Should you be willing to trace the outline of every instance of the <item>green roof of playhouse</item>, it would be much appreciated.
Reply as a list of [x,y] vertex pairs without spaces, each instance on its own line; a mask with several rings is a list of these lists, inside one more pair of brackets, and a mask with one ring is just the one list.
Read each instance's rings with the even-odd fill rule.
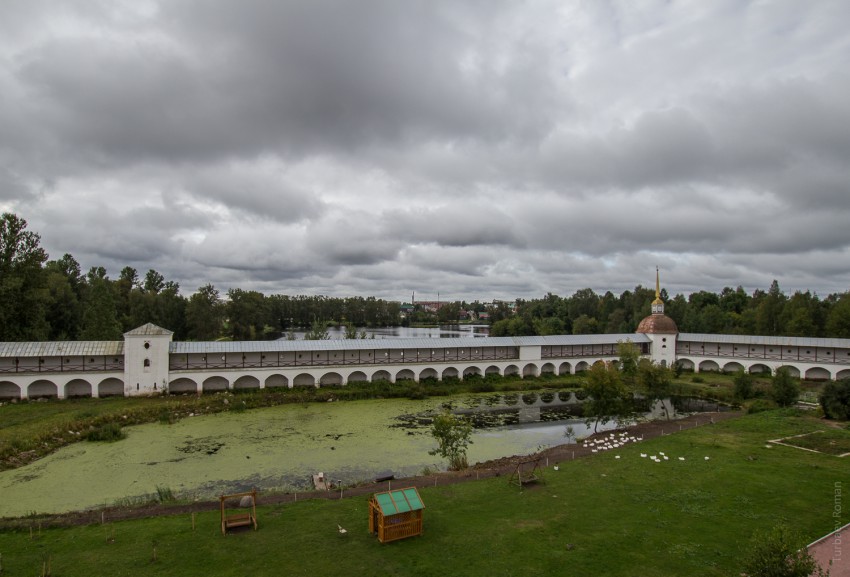
[[405,488],[407,489],[393,490],[382,493],[376,493],[374,497],[380,508],[383,515],[386,516],[391,515],[424,509],[424,504],[421,499],[416,488]]

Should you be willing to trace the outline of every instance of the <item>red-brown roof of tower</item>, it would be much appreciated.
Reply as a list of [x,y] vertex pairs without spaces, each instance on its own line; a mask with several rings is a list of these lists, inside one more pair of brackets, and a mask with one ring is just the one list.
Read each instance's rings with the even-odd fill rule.
[[636,330],[637,333],[658,334],[678,334],[678,329],[674,320],[665,314],[659,314],[655,313],[648,316],[643,319]]

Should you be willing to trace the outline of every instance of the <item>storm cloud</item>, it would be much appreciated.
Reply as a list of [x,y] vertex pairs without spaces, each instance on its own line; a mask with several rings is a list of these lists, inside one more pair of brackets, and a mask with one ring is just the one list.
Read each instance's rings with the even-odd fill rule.
[[844,292],[850,289],[850,48],[845,28],[850,15],[847,2],[634,2],[320,0],[309,2],[161,0],[122,2],[8,0],[0,20],[0,209],[26,218],[53,259],[70,252],[86,267],[104,265],[113,277],[124,266],[158,270],[189,294],[204,284],[290,294],[371,295],[402,301],[410,296],[489,300],[571,293],[584,287],[617,292],[653,282],[657,264],[668,292],[767,287],[775,278],[786,291]]

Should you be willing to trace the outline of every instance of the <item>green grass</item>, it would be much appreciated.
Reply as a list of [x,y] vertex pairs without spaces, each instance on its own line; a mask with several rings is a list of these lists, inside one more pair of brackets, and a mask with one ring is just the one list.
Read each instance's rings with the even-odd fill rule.
[[[766,440],[811,432],[821,427],[817,419],[787,410],[754,414],[632,445],[619,450],[619,460],[610,452],[560,464],[560,471],[546,469],[545,482],[521,492],[503,477],[421,490],[426,507],[424,536],[382,546],[367,531],[367,497],[262,506],[262,495],[258,500],[259,531],[220,536],[218,512],[197,514],[195,532],[189,514],[74,528],[43,529],[31,539],[29,529],[0,531],[0,547],[5,575],[38,574],[48,556],[55,576],[115,575],[290,575],[415,576],[604,575],[621,576],[738,575],[747,540],[753,533],[785,520],[810,540],[833,530],[834,483],[850,480],[844,459],[781,446],[765,449]],[[668,454],[671,460],[656,464],[638,454]],[[345,536],[338,533],[337,524],[349,530]],[[158,561],[152,561],[154,545]]]

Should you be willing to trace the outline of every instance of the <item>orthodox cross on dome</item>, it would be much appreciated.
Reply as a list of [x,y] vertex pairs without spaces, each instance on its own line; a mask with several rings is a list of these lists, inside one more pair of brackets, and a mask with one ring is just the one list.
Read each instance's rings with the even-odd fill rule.
[[651,303],[651,310],[652,314],[664,314],[664,303],[661,298],[660,293],[660,283],[659,270],[656,265],[656,296],[655,300]]

